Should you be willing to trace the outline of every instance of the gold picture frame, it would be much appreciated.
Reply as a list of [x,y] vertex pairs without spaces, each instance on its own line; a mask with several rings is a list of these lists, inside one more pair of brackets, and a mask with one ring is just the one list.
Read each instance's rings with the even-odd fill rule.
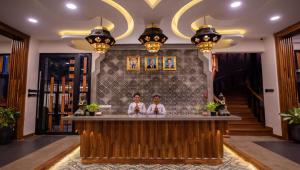
[[140,71],[140,56],[127,56],[127,60],[126,67],[127,71]]
[[159,65],[157,64],[159,64],[158,60],[158,56],[145,56],[144,59],[144,65],[145,71],[155,71],[159,70]]
[[168,71],[176,71],[176,56],[163,56],[163,70]]

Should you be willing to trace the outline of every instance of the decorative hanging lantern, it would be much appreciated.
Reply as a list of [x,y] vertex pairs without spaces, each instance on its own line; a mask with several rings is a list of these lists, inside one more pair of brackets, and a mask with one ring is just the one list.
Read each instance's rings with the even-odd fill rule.
[[210,25],[206,25],[206,21],[204,16],[204,21],[205,25],[201,27],[197,30],[195,35],[191,38],[192,43],[194,43],[197,47],[198,48],[203,52],[211,52],[211,51],[213,47],[221,38],[221,34],[220,34]]
[[161,29],[152,25],[151,27],[146,28],[142,35],[140,36],[138,40],[145,46],[147,51],[151,53],[155,53],[159,51],[162,45],[167,41],[168,37],[164,35]]
[[111,35],[109,31],[104,27],[102,27],[102,17],[101,19],[101,27],[99,28],[93,29],[90,34],[86,37],[85,38],[95,50],[97,52],[103,54],[112,46],[115,44],[115,40]]

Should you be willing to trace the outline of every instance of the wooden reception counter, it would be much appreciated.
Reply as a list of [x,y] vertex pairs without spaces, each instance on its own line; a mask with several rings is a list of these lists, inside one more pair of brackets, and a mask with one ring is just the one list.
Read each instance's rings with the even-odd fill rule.
[[109,115],[103,115],[101,116],[70,116],[62,118],[65,120],[71,120],[75,122],[75,127],[80,135],[80,154],[83,163],[125,163],[134,164],[139,163],[148,164],[152,164],[156,163],[161,164],[165,163],[174,164],[195,164],[199,163],[214,164],[222,163],[223,153],[223,135],[227,129],[227,122],[230,120],[241,120],[236,116],[212,116],[190,115],[171,115],[161,116],[151,115],[147,116]]

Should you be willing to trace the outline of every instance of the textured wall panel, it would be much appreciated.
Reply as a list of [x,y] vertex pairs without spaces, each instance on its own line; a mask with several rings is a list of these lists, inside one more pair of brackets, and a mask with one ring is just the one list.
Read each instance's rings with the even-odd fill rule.
[[[187,50],[183,49],[177,50],[176,49],[172,50],[162,50],[158,53],[159,59],[159,71],[145,71],[144,66],[144,56],[150,56],[145,50],[112,50],[108,52],[103,60],[96,67],[100,67],[100,72],[97,76],[96,101],[101,104],[108,104],[112,105],[112,112],[117,114],[126,113],[130,102],[132,102],[132,94],[136,92],[140,92],[142,96],[142,100],[146,105],[147,108],[151,103],[151,97],[153,93],[159,93],[162,97],[162,102],[165,106],[168,113],[180,114],[193,113],[195,112],[194,107],[196,104],[200,104],[204,105],[207,101],[207,95],[208,87],[206,71],[204,71],[204,63],[200,58],[197,50]],[[139,73],[126,71],[126,57],[137,55],[141,57],[141,69]],[[162,56],[177,56],[177,71],[162,71]]]

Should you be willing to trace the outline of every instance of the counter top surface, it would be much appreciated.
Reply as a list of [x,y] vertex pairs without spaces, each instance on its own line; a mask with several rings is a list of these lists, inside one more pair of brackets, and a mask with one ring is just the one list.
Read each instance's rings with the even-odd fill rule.
[[63,117],[63,120],[84,121],[222,121],[237,120],[241,120],[241,118],[237,116],[232,115],[230,116],[207,116],[190,114],[188,115],[130,115],[112,114],[110,115],[106,114],[108,115],[94,116],[69,116]]

